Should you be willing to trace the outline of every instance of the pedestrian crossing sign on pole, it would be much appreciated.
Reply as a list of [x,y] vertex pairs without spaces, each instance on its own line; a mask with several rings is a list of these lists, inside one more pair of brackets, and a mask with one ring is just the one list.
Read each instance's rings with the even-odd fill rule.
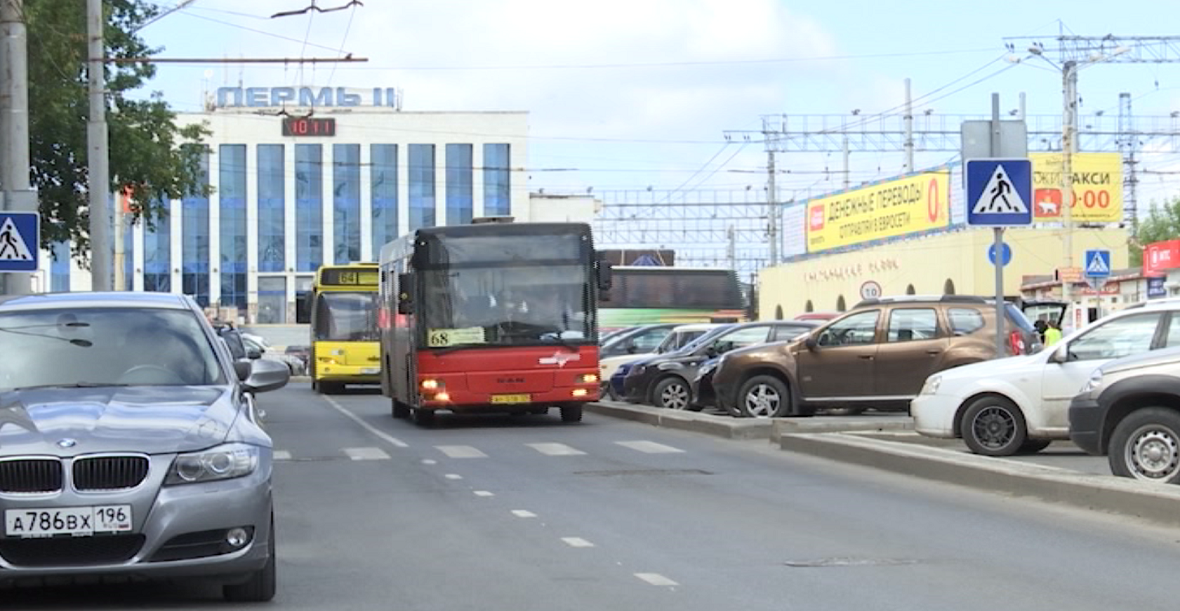
[[973,159],[966,162],[966,200],[969,225],[999,227],[1031,225],[1033,219],[1032,172],[1030,159]]
[[39,214],[34,212],[0,212],[0,272],[34,272],[38,270],[39,264]]
[[1110,251],[1098,249],[1086,250],[1085,257],[1084,275],[1091,278],[1108,278],[1111,274]]

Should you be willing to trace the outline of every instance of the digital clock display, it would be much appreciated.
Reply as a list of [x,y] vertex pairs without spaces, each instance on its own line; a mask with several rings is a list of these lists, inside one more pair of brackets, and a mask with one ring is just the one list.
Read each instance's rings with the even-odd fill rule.
[[325,118],[303,117],[299,118],[285,117],[282,121],[282,136],[308,136],[331,137],[336,135],[336,123],[334,118]]

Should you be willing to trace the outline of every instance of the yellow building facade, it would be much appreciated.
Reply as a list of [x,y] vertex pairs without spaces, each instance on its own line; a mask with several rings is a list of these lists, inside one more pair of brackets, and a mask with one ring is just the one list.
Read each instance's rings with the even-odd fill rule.
[[[758,310],[760,319],[789,319],[806,312],[834,312],[853,308],[864,296],[929,295],[953,294],[991,296],[995,294],[994,267],[987,256],[995,238],[992,229],[963,227],[929,235],[892,241],[855,250],[830,254],[818,253],[762,270],[759,275]],[[1051,274],[1065,266],[1064,235],[1060,228],[1036,227],[1005,230],[1004,239],[1012,255],[1004,270],[1004,293],[1010,296],[1020,295],[1023,277]],[[1106,228],[1075,228],[1072,233],[1073,267],[1081,268],[1086,249],[1110,250],[1112,267],[1118,269],[1128,267],[1128,231],[1111,226]]]

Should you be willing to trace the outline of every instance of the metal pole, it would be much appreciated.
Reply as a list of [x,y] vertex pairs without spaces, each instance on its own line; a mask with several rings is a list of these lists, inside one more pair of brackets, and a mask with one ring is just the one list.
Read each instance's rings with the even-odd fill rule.
[[1026,96],[1025,92],[1019,92],[1019,101],[1018,112],[1020,121],[1026,120]]
[[843,139],[843,173],[844,177],[843,186],[844,190],[848,190],[850,187],[850,151],[848,139],[846,135]]
[[[1005,354],[1006,321],[1003,279],[1003,227],[994,227],[993,253],[995,282],[995,338],[996,358],[1002,358]],[[999,157],[1000,145],[1000,97],[998,93],[992,93],[992,112],[990,138],[990,156]]]
[[775,151],[771,149],[768,153],[768,192],[767,197],[768,201],[769,239],[769,266],[778,265],[778,211],[776,187],[776,176]]
[[109,180],[108,136],[105,118],[105,93],[103,28],[105,22],[102,10],[102,0],[87,0],[88,66],[89,100],[89,121],[87,127],[88,154],[89,226],[91,249],[91,267],[92,291],[107,291],[112,289],[111,274],[110,239],[111,219],[108,203]]
[[914,172],[914,151],[913,128],[913,115],[911,91],[911,78],[905,78],[905,137],[904,146],[906,162],[905,173]]
[[[1063,67],[1063,89],[1064,99],[1063,112],[1061,196],[1062,204],[1064,263],[1066,268],[1073,268],[1072,221],[1072,206],[1074,202],[1072,174],[1072,156],[1075,150],[1075,140],[1077,65],[1075,61],[1065,61]],[[1075,316],[1073,309],[1072,282],[1067,279],[1062,281],[1062,299],[1067,305],[1065,324],[1072,327]]]
[[[30,186],[30,158],[28,110],[27,33],[23,18],[23,0],[0,0],[0,94],[0,184],[4,192],[4,208],[14,212],[38,212],[38,201]],[[0,274],[2,294],[28,294],[32,292],[32,274],[26,273]],[[39,249],[41,245],[33,243],[25,245],[31,250]]]

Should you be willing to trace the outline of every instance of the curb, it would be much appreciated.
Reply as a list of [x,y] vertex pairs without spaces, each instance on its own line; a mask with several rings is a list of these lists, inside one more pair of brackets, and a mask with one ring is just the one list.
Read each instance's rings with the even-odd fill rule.
[[829,419],[812,417],[806,418],[786,418],[773,420],[773,429],[769,440],[774,443],[780,443],[783,436],[810,433],[905,431],[913,430],[913,419],[907,416],[855,417],[842,416]]
[[1162,524],[1180,525],[1180,487],[1142,482],[1114,477],[1078,473],[1067,469],[1007,461],[940,448],[925,447],[862,437],[848,433],[799,433],[783,435],[779,441],[780,449],[937,481],[966,485],[979,489],[1041,499],[1087,509],[1134,516]]
[[735,419],[729,416],[716,416],[694,412],[676,411],[653,407],[613,402],[598,402],[586,404],[585,409],[590,412],[662,427],[702,433],[729,439],[770,439],[772,424],[769,420]]

